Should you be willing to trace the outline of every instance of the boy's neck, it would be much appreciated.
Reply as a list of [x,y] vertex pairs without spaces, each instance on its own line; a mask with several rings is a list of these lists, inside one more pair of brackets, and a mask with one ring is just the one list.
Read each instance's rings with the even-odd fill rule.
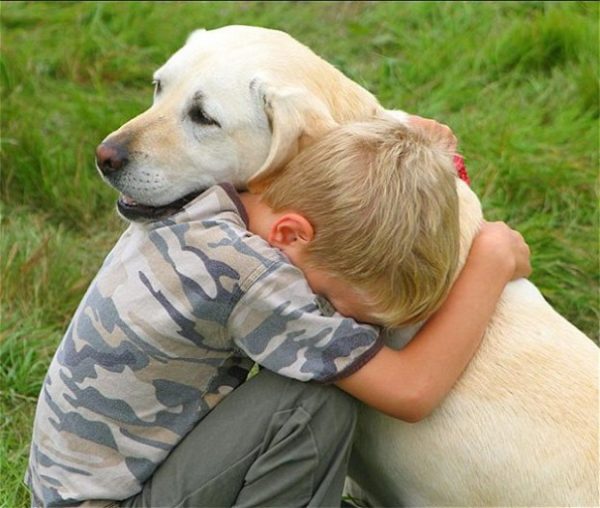
[[247,192],[241,192],[239,195],[242,202],[246,210],[249,220],[249,225],[248,229],[253,233],[258,235],[265,240],[268,240],[269,231],[272,224],[276,218],[270,207],[261,200],[261,194],[254,194]]

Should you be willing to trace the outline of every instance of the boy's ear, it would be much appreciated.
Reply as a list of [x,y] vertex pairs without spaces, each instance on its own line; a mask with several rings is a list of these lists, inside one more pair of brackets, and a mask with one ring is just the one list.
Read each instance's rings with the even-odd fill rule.
[[299,214],[295,213],[286,213],[280,217],[273,223],[269,232],[268,242],[272,245],[284,251],[290,248],[303,248],[314,238],[314,229],[312,225],[306,218]]

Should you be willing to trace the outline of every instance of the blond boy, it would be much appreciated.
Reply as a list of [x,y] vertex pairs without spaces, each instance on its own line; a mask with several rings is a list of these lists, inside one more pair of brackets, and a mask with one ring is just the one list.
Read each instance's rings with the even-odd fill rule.
[[[456,203],[451,160],[436,128],[428,134],[383,121],[341,128],[301,154],[262,195],[237,195],[230,185],[211,188],[170,218],[144,225],[132,225],[115,246],[82,302],[50,368],[38,405],[28,477],[35,505],[56,506],[84,503],[96,506],[333,506],[339,503],[355,418],[353,400],[332,387],[299,381],[333,383],[364,402],[401,419],[416,420],[425,416],[444,396],[472,356],[503,287],[511,278],[528,273],[528,249],[517,234],[498,224],[484,228],[446,302],[440,306],[454,276],[458,239]],[[421,320],[440,308],[409,346],[397,352],[383,346],[376,330],[343,315],[386,327]],[[264,370],[233,392],[242,379],[251,359],[280,375]],[[457,306],[473,317],[467,323],[453,315]],[[310,290],[329,299],[344,315],[337,314]]]
[[[314,269],[344,281],[350,286],[347,291],[370,310],[363,320],[390,327],[422,321],[436,310],[449,291],[456,267],[459,241],[456,175],[444,131],[411,127],[393,122],[381,120],[343,126],[294,159],[262,195],[262,201],[276,213],[293,210],[306,219],[297,223],[304,228],[298,233],[310,238],[303,253],[303,259],[294,263],[302,268],[309,280]],[[336,295],[325,292],[338,311],[344,311],[344,301],[336,302]],[[319,287],[312,288],[321,295]],[[350,311],[346,315],[358,317]]]

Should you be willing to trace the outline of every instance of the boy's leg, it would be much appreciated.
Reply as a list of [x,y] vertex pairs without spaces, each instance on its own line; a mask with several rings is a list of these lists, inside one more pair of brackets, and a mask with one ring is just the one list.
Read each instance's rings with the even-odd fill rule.
[[264,370],[229,395],[190,432],[157,470],[138,495],[122,502],[122,506],[215,506],[312,506],[316,507],[339,506],[356,418],[355,400],[334,387],[298,382]]

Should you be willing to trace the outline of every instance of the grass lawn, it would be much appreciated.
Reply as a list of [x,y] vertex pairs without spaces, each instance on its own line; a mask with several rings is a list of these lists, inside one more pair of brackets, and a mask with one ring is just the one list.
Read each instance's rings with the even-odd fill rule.
[[37,397],[48,363],[82,295],[104,257],[125,226],[114,214],[115,193],[102,183],[94,167],[94,148],[104,136],[151,104],[151,73],[182,44],[192,29],[233,24],[250,24],[286,30],[377,95],[385,106],[430,116],[450,125],[457,134],[476,190],[489,220],[505,220],[523,233],[533,250],[534,280],[549,301],[563,314],[597,342],[598,338],[598,212],[597,205],[599,117],[598,74],[598,4],[582,2],[439,2],[5,2],[0,6],[1,28],[0,86],[1,90],[0,282],[2,290],[0,332],[0,506],[11,508],[29,505],[21,481],[26,465],[31,422]]

